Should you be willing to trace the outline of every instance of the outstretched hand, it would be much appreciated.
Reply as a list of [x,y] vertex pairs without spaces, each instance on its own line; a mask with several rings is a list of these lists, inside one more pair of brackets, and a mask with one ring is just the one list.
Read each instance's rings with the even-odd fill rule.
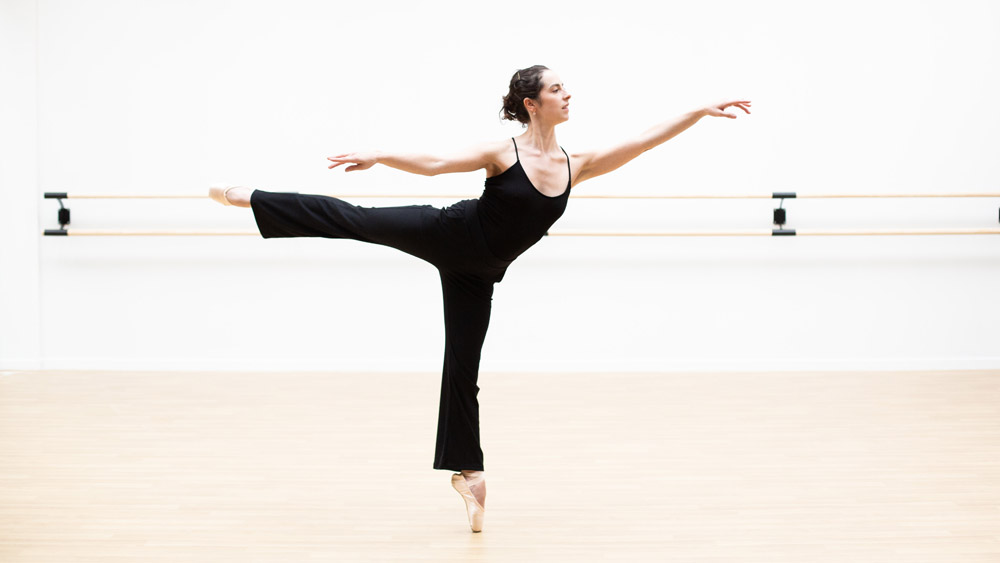
[[353,164],[344,169],[347,172],[361,170],[365,170],[377,163],[377,156],[373,153],[347,153],[327,158],[334,164],[329,165],[327,169],[332,169],[345,164]]
[[702,111],[706,116],[721,117],[736,119],[737,115],[723,111],[727,108],[733,106],[737,107],[750,115],[749,107],[751,103],[750,101],[728,101],[704,107]]

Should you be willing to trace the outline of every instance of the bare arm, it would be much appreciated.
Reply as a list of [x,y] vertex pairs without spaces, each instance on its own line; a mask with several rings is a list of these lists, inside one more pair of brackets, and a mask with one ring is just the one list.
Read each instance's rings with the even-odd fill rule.
[[494,142],[481,145],[447,156],[437,156],[413,153],[394,153],[379,151],[352,153],[347,153],[327,158],[332,163],[327,169],[332,169],[344,164],[351,164],[344,170],[348,172],[369,169],[377,163],[409,173],[431,176],[448,173],[469,172],[488,167],[497,162],[501,144]]
[[578,183],[613,171],[645,152],[669,140],[692,126],[705,116],[724,117],[735,119],[736,115],[724,111],[727,107],[735,106],[749,114],[750,101],[731,101],[713,105],[683,114],[653,127],[634,138],[607,149],[577,155],[582,162],[576,182]]

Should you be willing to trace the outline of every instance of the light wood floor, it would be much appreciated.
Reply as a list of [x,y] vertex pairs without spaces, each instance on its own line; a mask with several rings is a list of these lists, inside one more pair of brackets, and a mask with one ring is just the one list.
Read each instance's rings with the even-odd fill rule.
[[1000,562],[1000,372],[977,372],[577,375],[482,374],[480,385],[489,497],[484,533],[470,533],[461,497],[449,487],[449,472],[431,470],[440,379],[434,374],[162,373],[0,372],[0,562],[70,562],[528,561],[821,562]]

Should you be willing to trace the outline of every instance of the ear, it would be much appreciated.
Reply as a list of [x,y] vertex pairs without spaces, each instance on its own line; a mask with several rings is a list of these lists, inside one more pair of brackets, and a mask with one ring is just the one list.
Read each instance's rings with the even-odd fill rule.
[[523,102],[526,110],[530,114],[537,110],[538,104],[533,100],[529,98],[525,98]]

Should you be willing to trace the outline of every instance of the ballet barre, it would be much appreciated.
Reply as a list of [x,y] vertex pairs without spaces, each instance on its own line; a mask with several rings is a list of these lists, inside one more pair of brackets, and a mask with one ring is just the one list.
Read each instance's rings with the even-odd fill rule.
[[[805,194],[794,192],[774,192],[770,194],[593,194],[570,194],[575,199],[754,199],[825,199],[848,198],[1000,198],[1000,192],[992,193],[912,193],[852,194],[846,193],[824,194]],[[44,199],[208,199],[208,195],[202,194],[73,194],[66,192],[45,192]],[[450,199],[459,200],[474,197],[479,194],[387,194],[355,193],[353,194],[315,194],[347,199],[378,199],[382,198],[403,199]]]
[[[926,235],[971,235],[1000,234],[1000,228],[955,228],[951,229],[889,229],[847,230],[779,229],[762,229],[719,231],[585,231],[563,230],[548,232],[545,236],[560,237],[717,237],[774,236],[903,236]],[[90,229],[51,229],[44,232],[44,236],[259,236],[259,231],[243,230],[112,230]]]
[[[779,228],[724,231],[557,231],[545,234],[548,236],[597,237],[722,237],[745,236],[903,236],[926,235],[973,235],[1000,234],[1000,229],[982,228],[831,230],[787,229],[787,210],[782,207],[786,199],[899,198],[1000,198],[1000,193],[974,193],[966,192],[952,193],[812,194],[800,194],[796,192],[774,192],[765,194],[573,194],[574,199],[639,199],[654,200],[689,199],[780,199],[780,207],[773,210],[773,224]],[[64,206],[63,199],[208,199],[205,194],[73,194],[66,192],[44,192],[44,199],[57,199],[60,206],[58,213],[59,229],[45,229],[43,236],[244,236],[260,234],[255,231],[212,230],[92,230],[67,229],[70,219],[70,210]],[[469,195],[457,194],[330,194],[340,199],[397,198],[466,200]]]

